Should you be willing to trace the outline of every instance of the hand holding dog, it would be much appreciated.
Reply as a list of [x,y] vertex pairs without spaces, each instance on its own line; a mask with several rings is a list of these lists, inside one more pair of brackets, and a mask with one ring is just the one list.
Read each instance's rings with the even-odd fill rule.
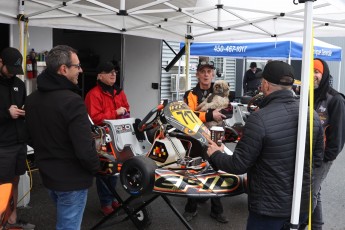
[[213,119],[216,121],[221,121],[227,117],[219,111],[222,109],[215,109],[212,114],[213,114]]

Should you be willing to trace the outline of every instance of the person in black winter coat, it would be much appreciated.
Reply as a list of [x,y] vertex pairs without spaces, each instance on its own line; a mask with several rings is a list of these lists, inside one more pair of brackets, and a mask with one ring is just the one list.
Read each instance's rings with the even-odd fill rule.
[[35,226],[31,224],[23,222],[17,219],[17,213],[16,209],[18,197],[18,190],[19,176],[24,174],[26,170],[25,159],[26,161],[27,147],[25,141],[25,128],[24,124],[25,112],[23,109],[26,97],[26,91],[24,82],[15,75],[23,75],[22,62],[23,58],[21,54],[17,49],[10,47],[3,49],[0,55],[0,160],[0,184],[7,183],[13,183],[13,198],[14,208],[8,220],[7,228],[23,228],[25,227],[34,228]]
[[[222,152],[222,148],[217,146],[214,142],[210,141],[208,152],[210,159],[212,165],[221,170],[235,174],[240,174],[247,173],[248,177],[248,203],[249,215],[247,223],[247,230],[256,229],[269,229],[271,230],[290,229],[289,225],[292,205],[298,128],[299,106],[299,100],[294,97],[291,89],[294,79],[293,70],[291,66],[286,63],[278,61],[272,61],[266,65],[263,72],[262,89],[265,97],[259,110],[251,114],[246,122],[244,129],[243,136],[236,146],[233,155],[228,155]],[[321,165],[323,150],[323,131],[317,113],[314,112],[313,129],[313,168]],[[309,189],[309,168],[310,164],[309,153],[309,143],[307,141],[306,145],[301,204],[301,221],[304,221],[308,213]]]
[[88,188],[92,186],[94,174],[99,170],[99,160],[91,133],[91,124],[88,117],[86,107],[83,100],[79,94],[79,90],[77,86],[79,73],[82,71],[78,57],[75,50],[68,46],[59,45],[51,49],[46,58],[47,69],[40,74],[37,79],[37,90],[27,97],[26,108],[26,120],[28,131],[35,153],[35,157],[37,164],[44,186],[48,188],[50,194],[57,208],[57,218],[56,229],[80,229],[80,227],[87,198],[87,194]]
[[320,59],[314,59],[314,108],[317,112],[321,120],[325,135],[325,143],[324,158],[321,167],[314,170],[316,180],[315,181],[315,189],[313,193],[313,206],[314,210],[312,218],[312,229],[315,230],[322,229],[323,224],[321,198],[321,185],[328,173],[333,162],[344,147],[345,137],[345,105],[344,96],[330,86],[330,79],[331,77],[329,68],[326,62]]
[[243,78],[243,94],[246,95],[254,96],[256,91],[258,91],[258,87],[259,87],[261,82],[261,78],[260,75],[257,74],[263,70],[259,68],[257,68],[256,62],[251,62],[250,67],[245,73],[244,77]]

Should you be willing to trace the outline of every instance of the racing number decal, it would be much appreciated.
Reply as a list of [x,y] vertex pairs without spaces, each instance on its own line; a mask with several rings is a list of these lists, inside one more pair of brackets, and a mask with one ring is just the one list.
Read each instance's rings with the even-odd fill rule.
[[197,132],[200,127],[202,123],[196,116],[193,111],[189,110],[178,110],[180,111],[176,111],[172,112],[173,117],[183,125],[191,130],[195,132]]

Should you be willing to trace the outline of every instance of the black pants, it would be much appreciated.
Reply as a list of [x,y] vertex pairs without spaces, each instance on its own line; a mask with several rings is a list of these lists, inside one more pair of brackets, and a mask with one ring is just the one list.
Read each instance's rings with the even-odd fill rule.
[[[211,212],[216,214],[220,214],[223,213],[223,207],[219,197],[214,197],[216,198],[211,198]],[[196,198],[188,198],[187,203],[185,206],[185,211],[188,212],[193,212],[197,211],[197,207],[198,199]]]

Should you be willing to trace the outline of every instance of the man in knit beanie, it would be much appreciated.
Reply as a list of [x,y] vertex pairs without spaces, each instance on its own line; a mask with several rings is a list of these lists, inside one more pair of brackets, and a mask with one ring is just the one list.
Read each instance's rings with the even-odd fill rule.
[[338,92],[330,86],[330,79],[331,77],[327,63],[320,59],[314,59],[314,108],[320,117],[321,123],[324,129],[325,139],[324,137],[325,142],[324,157],[321,167],[313,169],[313,172],[315,177],[313,193],[313,207],[314,209],[312,219],[312,230],[322,229],[323,221],[322,215],[321,196],[320,192],[321,190],[321,184],[326,177],[334,160],[342,150],[345,142],[345,104],[344,95]]

